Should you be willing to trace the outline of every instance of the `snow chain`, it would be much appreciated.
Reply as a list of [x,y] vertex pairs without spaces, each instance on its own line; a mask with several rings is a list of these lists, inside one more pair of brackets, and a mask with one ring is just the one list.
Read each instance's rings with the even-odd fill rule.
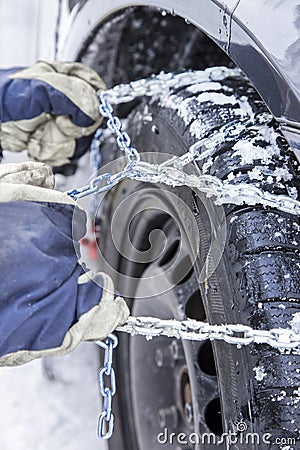
[[257,330],[245,325],[240,324],[220,325],[212,325],[207,323],[189,319],[183,321],[173,320],[163,320],[151,317],[129,317],[128,321],[124,325],[117,328],[117,331],[122,331],[134,335],[143,335],[148,339],[158,336],[164,336],[172,338],[198,341],[202,341],[207,339],[214,340],[221,340],[235,345],[239,348],[253,343],[258,344],[268,344],[273,347],[284,350],[287,349],[292,349],[300,346],[300,334],[292,329],[286,329],[280,328],[268,330]]
[[90,184],[67,192],[75,200],[88,195],[107,191],[126,178],[149,183],[161,183],[171,186],[186,186],[197,189],[213,199],[216,204],[244,204],[252,205],[259,204],[296,215],[300,215],[300,202],[287,196],[272,194],[257,187],[244,183],[233,185],[214,176],[201,174],[197,175],[190,175],[183,170],[187,164],[202,160],[212,156],[220,144],[234,140],[250,125],[266,124],[272,120],[273,116],[267,113],[252,115],[245,114],[243,118],[235,120],[215,131],[208,137],[200,140],[193,144],[185,154],[179,157],[175,156],[160,164],[152,164],[141,160],[138,151],[132,147],[130,138],[127,133],[123,131],[120,119],[113,114],[113,109],[111,105],[131,101],[141,96],[155,96],[167,91],[196,83],[221,80],[227,77],[241,76],[241,72],[237,69],[219,68],[211,68],[204,71],[192,71],[179,74],[160,74],[147,79],[138,80],[126,85],[119,85],[107,91],[97,94],[100,102],[99,111],[107,120],[107,128],[116,135],[118,147],[127,155],[128,162],[124,169],[117,174],[105,173],[91,180]]
[[[233,185],[222,181],[215,176],[207,175],[189,175],[183,169],[187,164],[207,158],[212,155],[220,144],[236,139],[247,126],[255,124],[269,123],[274,117],[267,113],[263,113],[251,116],[247,115],[241,119],[233,121],[220,128],[209,136],[193,144],[186,153],[179,157],[175,156],[160,164],[153,164],[141,161],[139,152],[132,147],[130,138],[127,133],[123,131],[120,119],[113,114],[112,104],[118,104],[132,101],[139,97],[160,95],[164,91],[202,82],[222,80],[227,77],[241,76],[241,72],[237,69],[219,68],[208,68],[203,71],[191,71],[179,74],[163,73],[153,77],[132,82],[126,85],[119,85],[98,94],[100,104],[99,108],[100,114],[107,118],[107,128],[116,135],[118,147],[127,155],[128,161],[124,169],[116,174],[106,173],[92,179],[91,184],[66,192],[75,200],[85,196],[110,190],[121,181],[127,178],[145,182],[162,183],[172,186],[186,186],[199,189],[218,204],[231,203],[240,205],[244,203],[252,205],[257,203],[296,215],[300,215],[300,202],[285,195],[275,195],[244,183]],[[217,339],[242,346],[252,343],[266,343],[274,347],[284,349],[294,348],[300,345],[300,334],[292,330],[276,329],[268,331],[264,330],[256,330],[244,325],[211,325],[193,320],[181,321],[165,321],[154,318],[137,318],[131,317],[127,323],[118,330],[133,334],[141,334],[150,338],[161,335],[192,340]],[[93,171],[100,166],[99,153],[99,148],[102,137],[101,130],[95,136],[92,146],[91,158]],[[235,333],[243,333],[244,337],[236,337]]]
[[[274,117],[266,112],[250,116],[246,114],[241,119],[235,120],[213,132],[209,137],[200,140],[192,145],[186,153],[179,157],[175,156],[160,164],[152,164],[141,160],[139,152],[132,146],[130,137],[122,128],[121,120],[113,114],[112,104],[118,104],[131,101],[142,96],[159,96],[163,92],[193,84],[210,81],[219,81],[229,77],[242,76],[238,69],[222,68],[210,68],[203,71],[191,71],[178,74],[164,73],[124,85],[120,85],[98,94],[100,114],[107,119],[107,127],[116,137],[118,146],[126,155],[128,160],[123,170],[115,174],[105,173],[92,179],[89,185],[66,192],[75,200],[93,194],[108,191],[126,178],[149,183],[161,183],[171,186],[186,186],[197,189],[218,204],[254,205],[259,204],[296,215],[300,215],[300,202],[285,195],[276,195],[245,183],[234,185],[210,175],[191,175],[184,171],[185,165],[211,157],[220,144],[234,140],[250,125],[268,124]],[[149,339],[158,336],[165,336],[174,338],[201,341],[208,339],[213,340],[221,340],[240,347],[251,344],[267,344],[285,352],[300,346],[300,333],[292,329],[257,330],[243,324],[214,325],[189,319],[184,321],[169,320],[147,317],[129,317],[127,322],[116,330],[135,335],[142,335]],[[112,350],[117,344],[116,338],[111,335],[104,343],[96,342],[105,348],[105,363],[99,374],[100,392],[104,399],[103,411],[99,417],[98,432],[99,437],[106,439],[110,438],[113,432],[114,418],[111,408],[111,401],[115,391],[115,376],[112,366]],[[99,130],[94,139],[91,152],[93,169],[100,166],[99,148],[103,133]],[[111,388],[105,387],[103,378],[105,374],[111,378]],[[104,427],[105,420],[109,426],[105,434]]]
[[[112,436],[114,427],[114,414],[112,411],[112,399],[116,392],[116,379],[115,372],[112,366],[113,360],[113,350],[117,347],[118,343],[118,339],[116,335],[111,334],[106,338],[105,342],[101,341],[96,341],[96,344],[101,347],[105,349],[104,361],[104,365],[99,371],[99,383],[100,393],[103,398],[103,412],[99,415],[98,424],[98,437],[102,439],[108,439]],[[105,375],[110,379],[110,386],[105,386]],[[107,424],[107,428],[105,431],[105,422]]]

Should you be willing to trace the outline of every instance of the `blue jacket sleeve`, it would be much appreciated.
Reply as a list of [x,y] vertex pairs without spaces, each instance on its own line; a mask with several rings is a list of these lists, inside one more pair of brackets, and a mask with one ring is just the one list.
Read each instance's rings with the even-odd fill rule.
[[[82,315],[98,304],[102,296],[102,288],[91,281],[85,284],[77,284],[78,277],[83,271],[77,260],[72,237],[73,206],[48,203],[43,203],[25,201],[0,203],[0,226],[1,252],[0,264],[1,276],[0,319],[0,357],[21,350],[43,350],[60,346],[66,333],[73,324],[77,322]],[[83,211],[82,223],[77,223],[78,239],[82,234],[82,224],[86,222]]]

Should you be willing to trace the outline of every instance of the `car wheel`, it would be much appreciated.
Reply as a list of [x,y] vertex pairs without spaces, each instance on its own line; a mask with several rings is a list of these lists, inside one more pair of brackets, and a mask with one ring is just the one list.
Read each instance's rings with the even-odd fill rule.
[[[102,206],[100,244],[107,270],[111,273],[120,293],[128,299],[132,315],[180,319],[193,318],[214,324],[239,323],[263,330],[272,328],[297,326],[300,293],[299,218],[280,210],[259,205],[217,205],[196,190],[126,180],[106,195]],[[163,448],[189,449],[230,448],[274,448],[275,440],[285,443],[298,437],[299,411],[299,352],[279,350],[267,345],[250,344],[242,347],[218,341],[188,342],[161,337],[148,341],[143,337],[120,334],[120,344],[117,354],[118,392],[115,404],[117,430],[110,444],[110,449],[139,450],[160,449],[167,429],[168,440]],[[232,121],[242,119],[245,113],[257,115],[257,123],[245,127],[235,139],[218,145],[213,156],[198,163],[192,168],[237,186],[242,182],[260,187],[269,192],[299,198],[299,179],[298,162],[258,95],[242,75],[227,76],[223,78],[181,88],[149,100],[144,98],[134,107],[126,121],[133,144],[151,162],[162,162],[163,154],[182,155],[193,143]],[[248,432],[250,436],[246,445],[243,440]]]

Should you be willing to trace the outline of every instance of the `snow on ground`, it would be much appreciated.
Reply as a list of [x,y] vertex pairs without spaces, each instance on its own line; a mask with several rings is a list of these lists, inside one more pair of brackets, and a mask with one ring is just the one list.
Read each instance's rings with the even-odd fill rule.
[[[97,422],[100,409],[100,402],[97,376],[99,365],[99,348],[90,343],[83,343],[70,355],[64,357],[47,359],[44,363],[40,360],[15,368],[0,368],[0,450],[106,450],[106,444],[97,438]],[[47,58],[53,42],[49,37],[49,30],[54,29],[52,20],[56,20],[57,2],[52,0],[0,0],[0,67],[15,65],[29,65],[39,58]],[[3,162],[13,162],[27,160],[26,152],[15,154],[6,151]],[[86,182],[87,176],[83,170],[70,180],[68,188],[78,186]],[[82,162],[84,167],[88,167],[88,155]],[[58,188],[67,188],[58,180]],[[46,374],[45,364],[48,370]]]
[[106,445],[97,438],[97,420],[100,409],[100,402],[97,381],[97,370],[99,366],[99,349],[92,343],[83,343],[70,355],[59,358],[52,358],[49,365],[47,359],[45,363],[48,368],[48,376],[41,361],[35,361],[24,366],[13,368],[0,368],[0,446],[1,450],[106,450]]

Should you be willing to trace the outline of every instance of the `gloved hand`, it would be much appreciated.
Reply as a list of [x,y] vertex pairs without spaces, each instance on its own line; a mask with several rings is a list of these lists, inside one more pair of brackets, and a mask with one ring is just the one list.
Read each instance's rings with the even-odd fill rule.
[[18,164],[0,164],[0,228],[1,250],[0,267],[1,277],[0,320],[0,365],[19,365],[39,357],[63,355],[73,350],[81,340],[94,340],[104,338],[127,319],[129,312],[124,299],[115,296],[112,280],[106,275],[100,272],[93,277],[97,284],[84,272],[77,259],[72,236],[72,227],[78,241],[85,233],[85,213],[80,210],[75,223],[73,217],[74,203],[66,194],[53,190],[53,176],[50,168],[40,163],[31,162]]
[[0,149],[15,151],[27,150],[32,159],[47,163],[53,166],[59,166],[69,163],[72,158],[78,159],[89,147],[93,134],[100,124],[102,119],[98,110],[99,103],[97,98],[96,91],[105,89],[105,85],[96,72],[80,63],[39,62],[31,67],[23,69],[17,68],[0,71]]

